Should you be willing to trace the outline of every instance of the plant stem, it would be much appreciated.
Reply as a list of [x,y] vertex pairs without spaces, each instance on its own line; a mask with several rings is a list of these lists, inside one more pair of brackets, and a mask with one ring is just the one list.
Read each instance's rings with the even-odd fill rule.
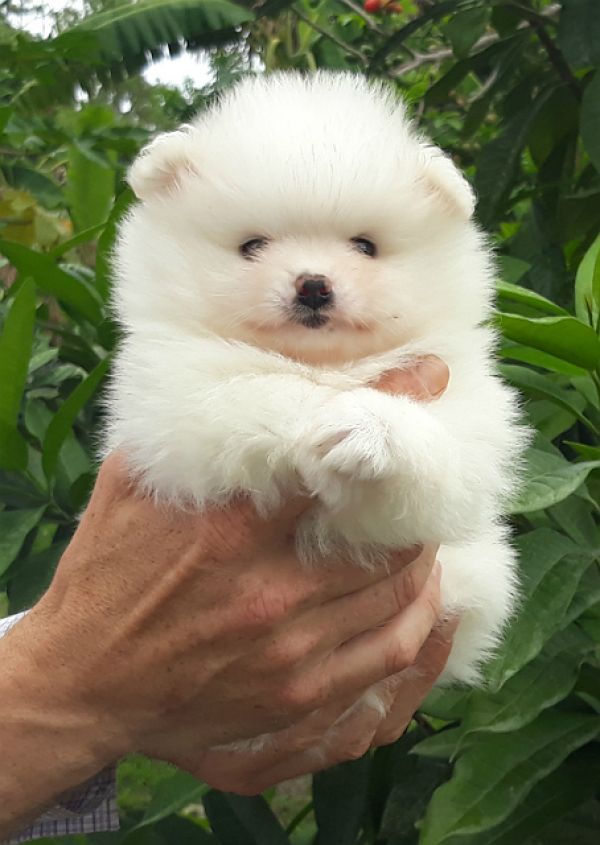
[[300,19],[320,34],[330,40],[351,55],[359,59],[362,64],[366,66],[367,60],[362,52],[314,22],[295,6],[291,6],[292,10],[297,16]]

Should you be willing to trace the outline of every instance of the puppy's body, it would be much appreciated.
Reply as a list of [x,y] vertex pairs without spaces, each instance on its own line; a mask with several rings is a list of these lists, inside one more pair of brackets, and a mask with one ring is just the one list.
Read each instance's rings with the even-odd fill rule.
[[[512,392],[494,376],[491,362],[492,334],[481,325],[490,313],[493,279],[486,244],[471,222],[472,193],[450,161],[416,135],[396,101],[356,76],[279,76],[245,81],[191,127],[156,140],[134,164],[129,178],[141,202],[123,225],[117,253],[116,311],[126,333],[116,366],[109,406],[109,448],[124,448],[144,485],[164,500],[201,507],[245,491],[265,513],[289,495],[307,488],[320,503],[301,527],[298,543],[307,559],[338,546],[361,563],[371,564],[393,547],[428,541],[441,542],[442,590],[446,610],[463,614],[444,678],[473,682],[511,611],[515,592],[514,559],[500,522],[501,505],[513,485],[515,460],[522,446]],[[441,398],[425,404],[379,392],[369,386],[384,372],[430,354],[438,354],[450,367],[451,383]]]

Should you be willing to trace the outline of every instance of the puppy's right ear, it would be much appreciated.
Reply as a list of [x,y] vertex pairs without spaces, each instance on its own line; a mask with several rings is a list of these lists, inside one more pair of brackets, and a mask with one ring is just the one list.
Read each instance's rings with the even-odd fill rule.
[[160,135],[145,147],[134,161],[128,171],[127,180],[139,200],[146,200],[177,188],[184,175],[197,172],[193,165],[193,143],[189,130],[183,129]]

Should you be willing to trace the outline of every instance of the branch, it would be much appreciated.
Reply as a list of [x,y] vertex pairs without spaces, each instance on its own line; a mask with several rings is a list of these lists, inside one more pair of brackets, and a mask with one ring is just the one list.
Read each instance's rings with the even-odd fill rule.
[[338,45],[342,49],[349,54],[354,56],[360,60],[364,66],[367,60],[363,53],[336,36],[311,20],[295,6],[291,6],[292,10],[296,15],[300,19],[321,35],[327,38]]
[[364,11],[361,6],[351,0],[339,0],[340,3],[348,8],[363,19],[367,27],[374,32],[383,37],[387,37],[389,34],[375,22],[372,16]]
[[[395,79],[428,63],[438,63],[454,55],[452,48],[445,48],[427,53],[415,54],[414,58],[389,70],[388,75]],[[534,25],[533,19],[535,18],[539,27],[543,30],[545,36],[559,55],[565,67],[568,74],[579,88],[577,81],[573,76],[564,58],[546,31],[544,26],[545,20],[553,20],[560,10],[560,4],[556,3],[549,5],[540,15],[533,13],[532,17],[528,16],[528,20],[520,23],[516,30],[521,30],[528,26],[534,29],[542,42],[542,37]],[[500,36],[495,33],[482,36],[473,46],[471,55],[500,40]],[[525,13],[527,10],[519,5],[519,9]],[[566,75],[561,74],[562,78],[567,82]]]
[[550,11],[558,4],[554,4],[540,14],[515,2],[513,5],[520,10],[527,20],[528,24],[534,31],[547,54],[550,61],[559,76],[570,89],[579,102],[582,97],[582,91],[579,82],[573,74],[563,54],[549,34],[546,28],[546,20]]
[[[451,48],[443,48],[441,49],[427,53],[415,54],[414,58],[389,70],[388,73],[393,79],[429,63],[437,63],[451,57],[455,54]],[[499,40],[499,36],[497,34],[484,36],[473,45],[473,51],[477,51]]]

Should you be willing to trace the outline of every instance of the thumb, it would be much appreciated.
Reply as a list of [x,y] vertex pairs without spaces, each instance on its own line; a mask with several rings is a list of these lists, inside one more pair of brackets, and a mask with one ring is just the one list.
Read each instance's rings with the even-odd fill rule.
[[450,375],[448,367],[438,356],[427,356],[406,369],[397,369],[389,371],[383,374],[373,386],[377,389],[388,393],[405,395],[418,400],[425,401],[436,399],[443,394],[448,385]]

